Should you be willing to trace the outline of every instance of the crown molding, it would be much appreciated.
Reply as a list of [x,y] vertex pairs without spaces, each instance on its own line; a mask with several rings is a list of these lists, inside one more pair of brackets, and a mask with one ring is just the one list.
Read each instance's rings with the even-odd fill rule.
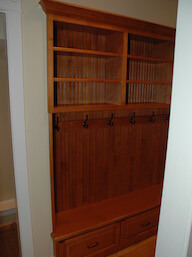
[[47,15],[57,15],[62,16],[66,18],[74,19],[89,22],[100,24],[106,24],[114,29],[123,29],[123,31],[129,31],[127,32],[148,36],[152,34],[156,37],[166,40],[175,41],[175,29],[173,28],[136,19],[120,15],[110,13],[80,6],[68,4],[61,2],[50,0],[40,0],[40,4],[42,8]]

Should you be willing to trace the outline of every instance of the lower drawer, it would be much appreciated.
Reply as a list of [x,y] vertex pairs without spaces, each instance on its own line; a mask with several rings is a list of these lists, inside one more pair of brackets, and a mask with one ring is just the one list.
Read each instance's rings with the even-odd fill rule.
[[121,244],[127,243],[131,244],[144,239],[156,233],[158,224],[159,214],[159,207],[155,209],[151,210],[127,219],[121,222]]
[[86,257],[99,256],[106,256],[112,252],[118,247],[119,243],[120,228],[120,224],[119,223],[115,223],[115,224],[110,225],[85,234],[80,236],[75,237],[58,243],[58,247],[59,257],[83,257],[88,256]]

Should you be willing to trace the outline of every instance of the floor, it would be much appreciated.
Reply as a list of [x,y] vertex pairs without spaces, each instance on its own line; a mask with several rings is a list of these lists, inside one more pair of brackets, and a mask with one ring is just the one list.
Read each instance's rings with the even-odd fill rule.
[[154,257],[155,253],[156,240],[156,236],[154,236],[141,242],[123,250],[108,257]]

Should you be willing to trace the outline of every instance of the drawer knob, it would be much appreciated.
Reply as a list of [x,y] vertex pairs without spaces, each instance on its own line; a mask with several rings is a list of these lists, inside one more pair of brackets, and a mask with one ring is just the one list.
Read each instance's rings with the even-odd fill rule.
[[100,244],[97,242],[93,245],[88,245],[87,248],[90,249],[98,246]]
[[143,227],[145,227],[150,225],[152,223],[149,221],[140,225]]

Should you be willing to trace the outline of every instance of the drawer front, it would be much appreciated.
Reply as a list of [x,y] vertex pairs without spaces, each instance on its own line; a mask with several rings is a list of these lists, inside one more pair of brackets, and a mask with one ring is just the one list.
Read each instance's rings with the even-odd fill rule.
[[[157,209],[151,210],[146,212],[127,219],[121,222],[121,242],[124,241],[129,240],[129,238],[133,237],[143,232],[146,232],[153,229],[158,226],[159,212],[159,208],[155,208]],[[148,234],[147,232],[146,235]]]
[[85,234],[80,236],[75,237],[61,242],[59,244],[59,257],[70,257],[101,256],[105,256],[105,252],[106,254],[111,252],[117,248],[119,244],[120,229],[120,225],[119,223],[115,223],[115,224],[110,225]]

